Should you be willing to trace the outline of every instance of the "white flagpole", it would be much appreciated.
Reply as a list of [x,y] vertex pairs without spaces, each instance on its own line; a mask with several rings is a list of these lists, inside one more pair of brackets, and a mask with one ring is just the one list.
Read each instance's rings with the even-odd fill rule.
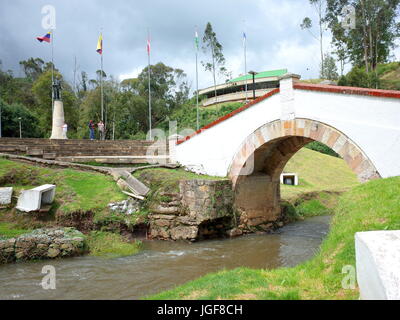
[[199,102],[198,83],[198,44],[198,36],[197,27],[196,25],[195,38],[195,47],[196,55],[195,53],[196,59],[196,114],[197,112],[196,118],[197,130],[199,130]]
[[104,107],[103,90],[103,80],[102,82],[103,74],[103,52],[101,55],[101,73],[100,77],[101,95],[101,119],[104,123]]
[[151,95],[150,78],[150,71],[151,73],[150,66],[150,53],[151,49],[150,44],[150,33],[148,28],[147,50],[148,52],[148,82],[149,100],[149,126],[150,140],[152,140],[152,130],[151,111]]
[[51,29],[51,57],[52,67],[51,72],[52,82],[51,86],[52,94],[52,113],[53,115],[54,107],[54,91],[53,87],[54,83],[54,29]]
[[244,52],[244,56],[245,74],[245,99],[247,103],[248,97],[248,93],[247,76],[247,65],[246,48],[246,35],[247,34],[243,33]]
[[0,100],[0,138],[2,138],[2,105]]
[[101,33],[101,55],[100,53],[101,59],[101,69],[100,80],[101,98],[101,119],[104,124],[104,107],[103,90],[103,53],[103,42],[102,31]]

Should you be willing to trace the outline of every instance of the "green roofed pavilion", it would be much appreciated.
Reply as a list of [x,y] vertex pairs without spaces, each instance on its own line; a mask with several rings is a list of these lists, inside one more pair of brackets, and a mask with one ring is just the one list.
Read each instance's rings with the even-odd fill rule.
[[[263,78],[276,77],[280,77],[287,73],[287,69],[278,69],[280,70],[275,70],[259,72],[259,73],[255,75],[255,79]],[[236,78],[229,81],[230,83],[235,82],[241,81],[245,81],[246,79],[251,81],[252,79],[252,75],[248,74],[249,75],[244,75]]]
[[[254,78],[254,85],[253,82],[253,74],[242,75],[227,82],[216,86],[216,88],[213,86],[199,90],[199,93],[202,97],[202,103],[203,107],[211,106],[211,105],[228,102],[245,102],[253,99],[253,92],[256,98],[260,97],[279,87],[279,78],[289,72],[287,69],[276,69],[278,70],[263,71],[256,74]],[[247,86],[247,92],[245,91]]]

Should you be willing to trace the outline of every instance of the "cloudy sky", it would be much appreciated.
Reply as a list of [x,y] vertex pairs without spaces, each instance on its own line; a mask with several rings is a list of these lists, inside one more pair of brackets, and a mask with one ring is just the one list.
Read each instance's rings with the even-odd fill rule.
[[[3,69],[12,69],[17,76],[22,75],[18,62],[31,57],[39,57],[45,60],[51,60],[51,46],[46,43],[40,43],[34,38],[46,34],[42,26],[43,15],[41,12],[44,5],[53,5],[56,12],[56,23],[54,47],[54,62],[68,80],[73,81],[74,57],[76,57],[79,71],[86,71],[92,79],[100,64],[99,54],[95,52],[99,31],[103,31],[104,57],[104,71],[108,74],[120,79],[135,77],[147,64],[146,40],[148,27],[150,29],[152,51],[151,62],[155,63],[161,61],[170,66],[183,69],[187,74],[193,89],[195,82],[194,28],[197,24],[201,38],[207,22],[211,22],[218,39],[222,45],[228,70],[235,76],[244,72],[242,33],[245,29],[247,36],[247,60],[248,70],[252,69],[258,71],[286,68],[291,72],[299,73],[304,79],[318,77],[319,55],[319,43],[306,31],[301,30],[299,26],[305,16],[315,17],[315,12],[307,0],[151,0],[144,1],[131,0],[1,0],[0,23],[0,58],[3,63]],[[212,75],[202,69],[199,64],[199,88],[212,86]],[[330,51],[330,36],[328,31],[325,36],[325,50]],[[199,60],[204,60],[208,57],[200,51]],[[400,60],[400,53],[397,49],[396,54]]]

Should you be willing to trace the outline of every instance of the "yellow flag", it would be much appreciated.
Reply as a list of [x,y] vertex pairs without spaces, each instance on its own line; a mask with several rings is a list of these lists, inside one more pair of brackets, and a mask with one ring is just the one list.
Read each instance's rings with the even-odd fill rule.
[[102,54],[103,46],[103,41],[102,34],[100,34],[97,45],[97,47],[96,51],[100,54]]

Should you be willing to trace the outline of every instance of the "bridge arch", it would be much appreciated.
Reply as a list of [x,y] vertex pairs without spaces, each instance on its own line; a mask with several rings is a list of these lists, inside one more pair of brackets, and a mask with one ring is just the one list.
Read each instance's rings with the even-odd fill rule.
[[257,129],[244,140],[229,166],[228,175],[232,182],[235,192],[235,203],[241,217],[241,223],[250,227],[261,226],[261,228],[278,219],[281,213],[280,204],[280,175],[286,164],[295,153],[307,144],[313,141],[320,141],[331,148],[340,155],[357,175],[359,180],[362,182],[381,177],[379,173],[372,162],[358,145],[342,132],[324,123],[315,120],[300,118],[296,118],[292,120],[278,120],[267,123]]

